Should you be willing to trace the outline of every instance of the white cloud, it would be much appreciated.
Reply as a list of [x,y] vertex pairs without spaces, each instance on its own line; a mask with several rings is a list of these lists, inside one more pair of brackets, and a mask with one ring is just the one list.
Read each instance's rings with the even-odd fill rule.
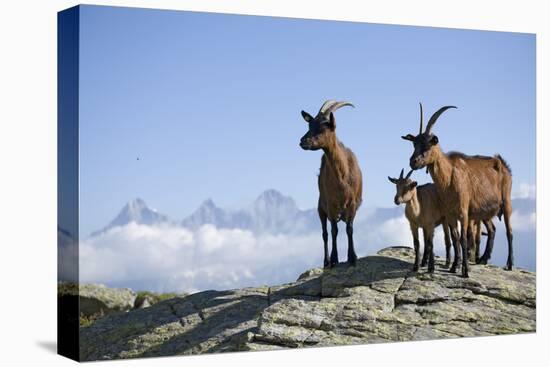
[[[323,248],[320,228],[304,235],[287,235],[255,234],[250,231],[238,229],[221,229],[211,225],[205,225],[194,231],[174,225],[152,226],[131,223],[122,227],[116,227],[98,236],[81,241],[79,254],[80,264],[80,281],[85,282],[99,282],[111,286],[160,291],[182,291],[191,292],[209,289],[228,289],[267,284],[272,285],[295,280],[299,274],[308,269],[322,265]],[[412,246],[412,237],[406,217],[402,214],[397,217],[388,219],[380,223],[373,222],[357,223],[354,233],[357,255],[362,256],[374,253],[380,249],[390,246]],[[530,266],[533,262],[534,236],[536,215],[534,211],[513,211],[512,222],[515,233],[515,249],[529,254],[523,261]],[[495,221],[497,225],[497,242],[495,246],[495,259],[503,258],[506,252],[504,229],[501,222]],[[442,228],[438,226],[435,233],[434,244],[437,255],[444,256],[445,250]],[[347,242],[345,231],[341,230],[338,238],[340,261],[345,261]],[[67,257],[74,256],[68,249],[61,254]],[[423,248],[422,230],[420,231],[420,243]]]
[[[366,241],[370,245],[368,249],[376,251],[389,246],[405,246],[413,248],[413,238],[408,221],[404,215],[398,217],[388,219],[369,231]],[[445,255],[445,248],[443,231],[441,225],[435,229],[434,240],[434,249],[437,255]],[[419,238],[421,253],[424,247],[423,233],[422,229],[419,229]]]
[[320,265],[322,260],[322,243],[319,234],[300,236],[272,235],[255,235],[249,231],[237,229],[219,229],[211,225],[205,225],[194,231],[175,226],[148,226],[131,223],[125,226],[114,228],[99,236],[82,241],[80,247],[80,278],[82,282],[97,282],[115,286],[129,286],[136,289],[191,291],[210,289],[224,289],[273,283],[294,280],[300,273],[309,268]]
[[522,213],[518,211],[512,211],[511,221],[513,230],[524,231],[532,231],[536,230],[536,213],[534,212],[526,213]]
[[386,221],[381,224],[377,232],[379,238],[379,242],[383,243],[387,243],[389,245],[407,246],[411,246],[413,242],[413,239],[408,221],[404,215],[397,218],[393,218]]
[[536,185],[533,184],[521,183],[520,184],[517,188],[513,190],[512,197],[514,199],[535,199],[536,197]]

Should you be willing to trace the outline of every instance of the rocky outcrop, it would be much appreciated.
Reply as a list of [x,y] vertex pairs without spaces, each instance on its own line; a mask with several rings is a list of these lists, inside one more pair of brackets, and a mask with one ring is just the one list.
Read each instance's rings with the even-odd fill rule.
[[82,284],[79,286],[74,283],[62,282],[58,284],[58,298],[60,302],[73,297],[78,297],[79,303],[79,311],[82,316],[105,315],[118,312],[127,311],[134,308],[134,304],[136,297],[136,293],[127,288],[109,288],[101,284]]
[[536,331],[536,313],[535,274],[524,270],[507,271],[494,266],[471,266],[470,278],[465,279],[442,268],[443,262],[438,259],[435,274],[412,273],[413,250],[406,248],[387,248],[375,255],[359,259],[356,268],[342,265],[330,270],[312,269],[302,274],[296,282],[278,286],[250,288],[225,291],[208,291],[162,301],[148,308],[108,316],[81,330],[81,359],[86,360],[107,359],[250,350],[264,350],[293,347],[374,343],[383,342],[531,332]]

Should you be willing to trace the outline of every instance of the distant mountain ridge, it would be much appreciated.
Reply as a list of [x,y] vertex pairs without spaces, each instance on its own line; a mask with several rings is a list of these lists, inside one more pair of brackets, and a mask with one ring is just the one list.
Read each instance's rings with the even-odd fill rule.
[[196,229],[206,224],[211,224],[219,228],[225,228],[249,230],[255,233],[302,233],[310,231],[319,225],[317,211],[313,209],[307,210],[300,210],[293,198],[284,195],[272,188],[263,192],[249,205],[244,208],[236,210],[229,210],[217,206],[212,199],[207,199],[191,214],[180,221],[175,221],[147,206],[144,200],[139,198],[134,199],[127,203],[110,223],[101,229],[91,233],[91,237],[101,235],[113,228],[123,226],[133,222],[144,225],[177,224],[190,229]]
[[[192,213],[181,221],[173,220],[166,216],[147,206],[144,200],[137,198],[127,203],[110,223],[102,229],[92,233],[91,237],[104,233],[113,228],[126,225],[132,222],[151,226],[165,224],[173,224],[194,230],[206,224],[210,224],[218,228],[249,230],[258,234],[264,233],[275,234],[300,234],[320,231],[320,223],[316,209],[300,210],[294,199],[273,189],[268,189],[263,192],[251,203],[243,208],[234,210],[225,209],[217,206],[212,199],[207,199]],[[372,231],[389,219],[402,217],[404,213],[404,206],[392,206],[385,208],[361,208],[355,224],[356,228],[363,228],[367,233]],[[514,211],[524,215],[535,211],[536,203],[535,199],[512,199]]]
[[110,223],[102,229],[97,231],[92,232],[91,236],[96,236],[106,232],[112,228],[126,225],[132,222],[139,224],[150,225],[156,225],[162,223],[167,223],[171,222],[167,216],[159,213],[155,210],[148,207],[144,200],[137,198],[127,203]]
[[256,233],[299,233],[311,230],[313,224],[318,222],[316,210],[300,210],[293,199],[289,196],[285,196],[276,190],[270,189],[260,194],[252,204],[243,209],[235,210],[225,210],[216,206],[213,201],[209,199],[202,203],[198,209],[182,221],[181,225],[188,228],[195,229],[205,224],[211,224],[219,228],[235,228],[253,231]]

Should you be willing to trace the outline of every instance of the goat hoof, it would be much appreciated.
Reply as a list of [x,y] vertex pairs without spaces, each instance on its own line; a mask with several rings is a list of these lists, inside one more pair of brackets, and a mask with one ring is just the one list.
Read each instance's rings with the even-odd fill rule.
[[445,269],[449,268],[451,263],[449,262],[451,261],[446,261],[444,265],[443,264],[443,268],[447,268]]
[[456,273],[457,271],[457,267],[458,266],[454,265],[450,268],[449,272],[450,270],[450,273]]
[[508,264],[504,269],[507,271],[511,271],[513,270],[513,266]]
[[350,258],[352,259],[348,259],[348,261],[347,261],[350,266],[356,266],[357,260],[356,258]]
[[414,265],[413,268],[413,272],[418,272],[419,268],[419,266],[418,265]]
[[478,264],[483,265],[487,265],[487,261],[488,262],[486,258],[481,258],[475,262]]
[[435,267],[428,267],[428,268],[427,272],[430,273],[434,273],[435,271]]
[[339,262],[338,258],[338,254],[336,253],[332,253],[330,257],[330,267],[332,267],[336,266]]

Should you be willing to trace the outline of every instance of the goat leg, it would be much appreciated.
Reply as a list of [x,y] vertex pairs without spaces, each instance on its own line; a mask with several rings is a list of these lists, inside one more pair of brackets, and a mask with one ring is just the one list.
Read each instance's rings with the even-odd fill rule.
[[425,242],[424,249],[424,256],[427,260],[428,266],[428,273],[433,273],[435,269],[433,251],[433,228],[428,227],[424,227],[423,230],[424,244]]
[[331,227],[332,243],[332,247],[330,259],[330,267],[333,267],[339,263],[338,257],[337,244],[337,236],[338,232],[337,221],[335,220],[331,220]]
[[329,260],[328,251],[328,241],[327,220],[327,216],[325,212],[320,209],[318,209],[318,211],[322,227],[322,235],[324,247],[324,264],[323,262],[324,268],[328,268],[330,264]]
[[428,273],[434,273],[435,269],[434,251],[433,246],[433,238],[431,238],[428,240],[429,244],[429,252],[428,269]]
[[348,239],[348,257],[347,261],[351,266],[355,266],[357,261],[357,256],[355,252],[354,246],[353,235],[353,221],[348,221],[346,224],[346,231]]
[[459,234],[457,229],[456,226],[455,227],[451,227],[451,234],[454,252],[454,260],[450,270],[451,273],[456,273],[457,269],[460,264],[461,258],[461,254],[459,240],[460,242]]
[[512,270],[514,261],[513,248],[513,235],[511,223],[512,206],[508,199],[504,202],[503,209],[504,219],[505,223],[508,246],[508,257],[507,261],[506,270]]
[[427,264],[429,256],[428,251],[428,245],[426,237],[424,236],[423,242],[424,240],[424,246],[422,260],[420,265],[421,267],[425,267]]
[[413,271],[416,272],[419,270],[420,256],[419,252],[420,250],[419,246],[418,231],[417,229],[412,229],[413,235],[413,242],[415,253],[415,260],[413,268]]
[[442,227],[444,232],[444,237],[446,253],[446,261],[444,267],[448,269],[451,263],[451,244],[450,233],[450,228],[446,223],[442,223]]
[[491,220],[487,220],[489,221],[484,221],[484,224],[487,230],[487,242],[485,250],[482,256],[478,259],[477,263],[480,264],[486,265],[490,259],[492,252],[494,244],[495,234],[495,227]]
[[468,252],[468,242],[467,237],[469,225],[468,217],[467,212],[462,215],[463,217],[461,221],[461,236],[462,258],[462,275],[465,279],[469,277],[468,271],[469,273]]

